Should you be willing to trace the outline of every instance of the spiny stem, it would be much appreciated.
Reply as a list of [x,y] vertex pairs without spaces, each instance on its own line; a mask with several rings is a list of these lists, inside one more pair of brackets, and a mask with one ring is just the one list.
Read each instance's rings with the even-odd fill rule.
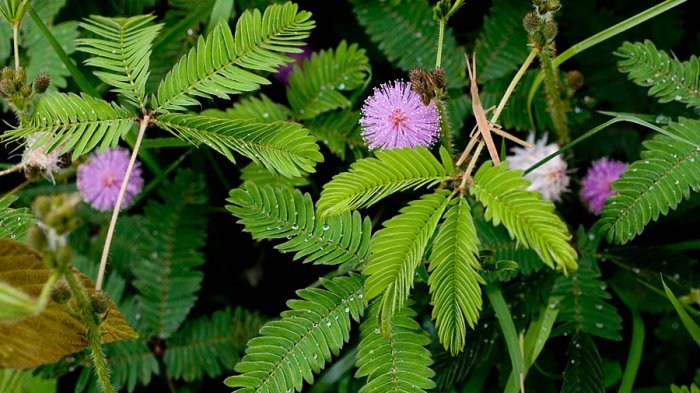
[[438,44],[435,69],[436,68],[440,68],[441,66],[442,52],[444,36],[445,26],[446,23],[444,19],[439,20],[439,29]]
[[68,271],[65,275],[66,280],[68,283],[79,307],[86,330],[87,340],[96,374],[103,393],[115,393],[114,388],[111,382],[109,368],[101,344],[101,333],[99,327],[99,322],[85,294],[84,288],[78,281],[72,272]]
[[15,23],[13,26],[13,46],[14,50],[15,70],[19,70],[20,66],[19,56],[18,43],[19,23]]
[[140,128],[137,136],[126,172],[124,176],[115,206],[113,211],[103,249],[100,262],[98,274],[96,282],[96,289],[100,290],[102,286],[108,256],[117,220],[121,207],[128,182],[145,132],[150,120],[150,115],[146,114],[140,122]]

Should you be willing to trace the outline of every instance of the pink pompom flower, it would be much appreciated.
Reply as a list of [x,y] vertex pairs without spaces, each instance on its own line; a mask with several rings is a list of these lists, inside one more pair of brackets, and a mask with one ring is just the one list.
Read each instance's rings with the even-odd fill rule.
[[424,105],[419,95],[413,91],[410,82],[396,81],[384,84],[374,90],[374,94],[368,98],[363,105],[360,123],[363,129],[362,136],[370,149],[390,149],[406,147],[414,148],[418,146],[430,147],[438,138],[440,132],[439,123],[439,113],[434,104]]
[[605,158],[593,162],[582,180],[582,184],[580,196],[582,200],[592,214],[599,215],[605,204],[607,198],[616,192],[610,188],[611,184],[619,178],[621,174],[625,171],[627,164],[622,162]]
[[[126,149],[118,147],[107,149],[104,153],[91,155],[88,160],[78,168],[77,179],[77,186],[84,200],[94,208],[101,211],[108,211],[114,209],[130,158],[130,152]],[[132,170],[131,175],[127,184],[123,200],[122,207],[128,206],[136,195],[141,191],[143,184],[141,173],[140,163],[136,162]]]

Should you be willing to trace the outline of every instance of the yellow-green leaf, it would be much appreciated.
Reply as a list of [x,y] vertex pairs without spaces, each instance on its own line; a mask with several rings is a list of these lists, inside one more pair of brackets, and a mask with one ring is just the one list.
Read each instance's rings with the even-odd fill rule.
[[[74,311],[78,309],[73,300],[63,305],[50,300],[43,311],[35,316],[28,317],[14,323],[0,323],[0,368],[13,368],[24,369],[55,362],[67,355],[84,349],[87,345],[85,326]],[[0,239],[0,280],[34,299],[39,297],[45,284],[53,272],[45,265],[40,256],[23,244],[11,240]],[[103,343],[136,338],[137,334],[128,324],[111,299],[103,322],[100,326]],[[94,292],[94,283],[79,271],[73,270],[90,294]]]

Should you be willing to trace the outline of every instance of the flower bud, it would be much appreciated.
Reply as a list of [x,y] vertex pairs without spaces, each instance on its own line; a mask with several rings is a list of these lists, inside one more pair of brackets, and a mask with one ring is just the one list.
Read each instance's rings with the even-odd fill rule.
[[584,77],[581,71],[573,70],[566,73],[566,81],[568,88],[572,91],[576,91],[581,88],[584,82]]
[[26,85],[27,81],[27,76],[26,72],[23,68],[19,68],[14,74],[14,81],[16,86],[22,86]]
[[550,20],[545,23],[543,30],[543,33],[546,41],[548,42],[552,42],[558,33],[558,27],[557,23],[553,20]]
[[90,301],[91,307],[94,312],[99,315],[104,314],[109,308],[109,298],[106,293],[102,291],[94,292],[90,297]]
[[68,302],[72,296],[72,293],[68,284],[65,280],[60,280],[62,281],[58,281],[52,289],[51,295],[51,299],[57,303],[64,304]]
[[9,67],[4,67],[0,73],[0,78],[4,80],[5,79],[13,79],[14,75],[14,74],[13,70]]
[[435,86],[436,89],[440,89],[441,90],[445,88],[446,84],[446,75],[443,69],[441,68],[437,68],[433,70],[432,74],[432,78],[434,82]]
[[30,247],[36,251],[41,252],[45,251],[48,246],[48,241],[44,232],[38,225],[34,225],[28,229],[26,237],[27,237],[27,242],[30,246]]
[[50,77],[45,74],[41,74],[34,80],[33,84],[33,88],[36,93],[43,93],[47,90],[50,85]]
[[33,93],[33,91],[31,87],[27,85],[21,85],[20,89],[19,90],[20,94],[25,97],[30,97]]
[[533,35],[537,33],[539,28],[540,22],[540,18],[535,12],[531,12],[526,14],[523,21],[524,28],[529,35]]

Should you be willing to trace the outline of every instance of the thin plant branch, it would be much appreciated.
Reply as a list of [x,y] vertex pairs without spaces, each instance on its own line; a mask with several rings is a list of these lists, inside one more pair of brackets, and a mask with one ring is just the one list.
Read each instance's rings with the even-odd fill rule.
[[140,122],[139,132],[137,136],[126,172],[124,176],[115,206],[113,211],[103,249],[100,262],[98,274],[96,282],[96,289],[100,290],[103,282],[107,260],[118,216],[120,211],[127,185],[131,175],[145,131],[150,121],[150,115],[146,114]]

